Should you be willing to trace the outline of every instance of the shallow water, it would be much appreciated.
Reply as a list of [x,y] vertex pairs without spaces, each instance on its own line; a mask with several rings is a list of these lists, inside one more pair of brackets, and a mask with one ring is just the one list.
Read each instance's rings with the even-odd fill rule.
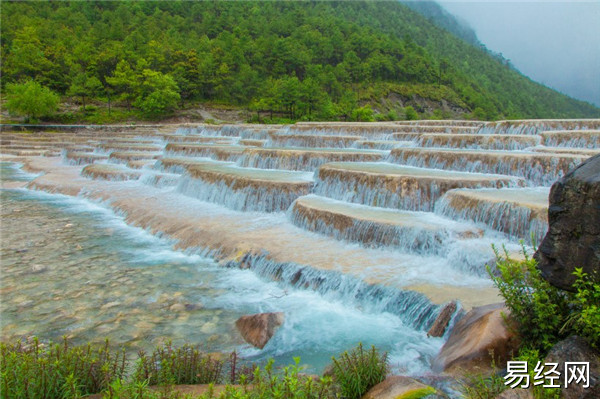
[[[126,345],[128,351],[147,350],[168,339],[177,344],[190,343],[203,345],[209,351],[239,350],[243,356],[256,360],[274,357],[280,363],[290,363],[293,356],[300,356],[312,371],[320,371],[330,360],[331,356],[350,348],[360,341],[389,351],[393,366],[409,374],[427,373],[429,360],[441,348],[442,340],[426,338],[425,333],[403,324],[399,317],[385,312],[364,311],[339,297],[323,295],[313,291],[297,289],[281,283],[263,280],[252,271],[219,267],[211,258],[172,250],[172,243],[129,226],[109,209],[84,199],[19,189],[0,190],[2,231],[2,278],[0,291],[1,335],[4,340],[36,335],[44,340],[59,340],[65,334],[76,344],[110,338],[113,343]],[[286,322],[261,352],[245,344],[233,326],[240,315],[267,311],[284,311]],[[2,180],[32,178],[9,164],[2,162]]]

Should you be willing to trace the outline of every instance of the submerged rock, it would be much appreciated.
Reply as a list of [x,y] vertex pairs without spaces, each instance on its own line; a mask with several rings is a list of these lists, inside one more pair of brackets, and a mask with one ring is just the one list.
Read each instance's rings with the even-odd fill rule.
[[434,388],[424,384],[414,379],[403,376],[390,376],[380,383],[371,388],[361,399],[386,399],[409,398],[419,398],[426,397],[436,392]]
[[501,303],[472,308],[455,326],[448,340],[434,361],[433,366],[435,370],[453,372],[462,370],[477,371],[489,371],[493,362],[501,367],[517,352],[519,340],[515,333],[506,325],[505,316],[509,314],[509,310]]
[[600,273],[600,155],[596,155],[584,162],[575,169],[553,184],[549,198],[550,205],[548,210],[549,230],[535,255],[540,270],[544,278],[554,286],[567,290],[573,290],[572,284],[576,281],[573,273],[576,268],[582,268],[587,274]]
[[428,332],[428,336],[437,337],[443,336],[452,318],[452,315],[456,312],[457,306],[456,301],[451,301],[445,305],[431,327]]
[[265,313],[243,316],[236,321],[236,327],[241,334],[245,341],[258,348],[262,349],[272,337],[274,334],[276,329],[283,324],[284,318],[284,313],[280,312],[274,313]]
[[[572,336],[559,342],[552,348],[544,360],[544,364],[553,363],[558,363],[557,371],[561,373],[561,397],[565,399],[591,399],[600,397],[600,353],[592,348],[583,338],[576,336]],[[564,362],[584,362],[589,363],[589,387],[585,389],[583,381],[580,383],[571,382],[566,389],[564,386],[565,371]],[[579,377],[579,373],[575,376]]]

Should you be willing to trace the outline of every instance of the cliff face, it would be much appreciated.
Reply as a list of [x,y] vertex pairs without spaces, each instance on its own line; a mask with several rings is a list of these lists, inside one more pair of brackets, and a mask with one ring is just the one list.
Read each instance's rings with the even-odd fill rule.
[[589,274],[600,273],[600,155],[596,155],[583,163],[554,184],[551,190],[549,198],[550,203],[548,215],[549,223],[549,230],[535,255],[543,276],[552,284],[562,289],[573,290],[572,285],[575,280],[573,273],[576,268],[582,268],[584,272]]

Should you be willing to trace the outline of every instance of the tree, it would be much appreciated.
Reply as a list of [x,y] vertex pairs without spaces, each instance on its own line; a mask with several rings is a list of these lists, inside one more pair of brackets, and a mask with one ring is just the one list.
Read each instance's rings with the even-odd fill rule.
[[98,78],[94,76],[90,76],[85,73],[78,73],[75,77],[70,87],[69,86],[68,94],[72,96],[80,96],[82,100],[82,109],[85,110],[85,101],[86,97],[94,97],[100,93],[103,89],[103,85]]
[[58,95],[47,88],[42,86],[36,81],[31,80],[21,84],[7,84],[7,98],[6,107],[13,114],[26,116],[28,121],[36,121],[39,117],[47,116],[54,112],[57,108],[60,99]]
[[143,111],[147,116],[156,117],[166,114],[174,110],[180,100],[179,90],[176,82],[170,75],[148,69],[144,69],[142,72],[143,83],[139,86],[138,94],[135,105]]
[[126,61],[121,60],[117,65],[112,77],[106,77],[106,81],[115,88],[116,93],[118,93],[120,99],[126,101],[129,110],[130,109],[132,100],[136,98],[135,92],[138,86],[138,76]]

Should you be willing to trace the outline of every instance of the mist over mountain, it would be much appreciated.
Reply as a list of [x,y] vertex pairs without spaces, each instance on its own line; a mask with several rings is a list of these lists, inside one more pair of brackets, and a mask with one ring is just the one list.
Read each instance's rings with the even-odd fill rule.
[[600,1],[536,1],[526,2],[510,1],[500,2],[488,0],[468,1],[458,1],[440,0],[440,4],[449,12],[458,18],[464,19],[474,30],[478,38],[488,49],[502,54],[520,71],[534,80],[568,95],[600,106],[600,10]]
[[435,1],[423,0],[424,1],[406,0],[402,0],[401,2],[408,7],[419,13],[438,26],[447,30],[456,36],[475,46],[480,46],[481,44],[478,39],[476,33],[466,21],[450,13],[443,7]]

